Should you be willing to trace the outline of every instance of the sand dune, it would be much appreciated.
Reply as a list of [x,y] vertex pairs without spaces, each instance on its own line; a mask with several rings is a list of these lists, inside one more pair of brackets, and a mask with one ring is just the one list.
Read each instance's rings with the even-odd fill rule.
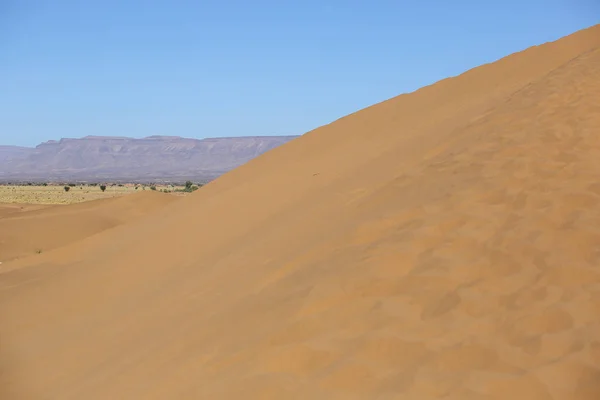
[[178,199],[177,197],[151,192],[145,192],[127,196],[104,199],[63,206],[6,205],[0,208],[0,261],[6,262],[19,257],[42,253],[63,246],[67,245],[108,229],[150,214]]
[[47,205],[33,204],[26,204],[4,203],[0,203],[0,218],[3,218],[7,216],[12,215],[19,213],[33,210],[38,209],[42,209],[47,207]]
[[[0,275],[0,382],[3,398],[116,399],[469,399],[586,400],[600,397],[600,186],[597,179],[600,172],[600,25],[551,43],[544,44],[351,115],[286,144],[213,181],[198,192],[152,214],[25,261],[15,261],[13,270]],[[75,252],[80,255],[76,263],[67,255]]]

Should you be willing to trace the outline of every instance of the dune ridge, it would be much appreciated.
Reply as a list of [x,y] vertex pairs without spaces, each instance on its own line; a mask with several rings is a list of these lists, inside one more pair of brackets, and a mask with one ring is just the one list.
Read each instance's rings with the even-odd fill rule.
[[[600,123],[600,25],[551,43],[534,47],[406,95],[372,106],[293,140],[206,185],[199,191],[152,214],[77,242],[0,275],[0,384],[6,398],[80,398],[433,399],[596,399],[600,394],[600,276],[598,261],[600,198],[597,177],[600,167],[600,142],[595,134]],[[77,262],[64,261],[67,250],[81,255]]]

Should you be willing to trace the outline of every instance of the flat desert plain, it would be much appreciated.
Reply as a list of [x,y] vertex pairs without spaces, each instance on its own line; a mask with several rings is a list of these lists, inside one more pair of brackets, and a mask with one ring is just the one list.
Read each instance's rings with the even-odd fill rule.
[[[68,191],[63,190],[65,185],[12,185],[0,185],[0,204],[70,204],[106,198],[110,198],[135,193],[142,191],[151,190],[149,185],[137,185],[133,184],[123,185],[106,185],[105,191],[102,191],[99,186],[79,185],[72,186]],[[166,190],[171,192],[184,188],[180,186],[162,185],[156,185],[156,191],[162,191]]]
[[[58,218],[51,207],[2,218],[13,222],[0,233],[15,232],[7,254],[16,249],[0,275],[0,399],[293,399],[598,400],[600,393],[600,25],[548,42],[350,115],[289,142],[220,177],[193,194],[162,204],[163,197],[136,195],[66,206]],[[36,243],[58,237],[44,252],[32,255],[24,243],[41,226]],[[110,226],[101,225],[111,216],[117,216]]]

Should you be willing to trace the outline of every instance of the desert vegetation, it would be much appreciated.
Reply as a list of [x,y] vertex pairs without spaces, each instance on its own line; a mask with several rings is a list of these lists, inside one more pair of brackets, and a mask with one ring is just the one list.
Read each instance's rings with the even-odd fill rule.
[[174,184],[152,184],[130,183],[80,183],[70,182],[66,183],[32,182],[6,183],[0,185],[0,203],[39,204],[67,204],[78,203],[91,200],[121,196],[147,190],[158,191],[164,193],[184,195],[195,191],[203,185],[189,181],[184,183]]

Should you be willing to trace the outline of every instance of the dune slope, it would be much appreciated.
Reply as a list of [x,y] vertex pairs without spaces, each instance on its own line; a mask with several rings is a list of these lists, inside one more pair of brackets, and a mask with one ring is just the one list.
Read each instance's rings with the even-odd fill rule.
[[4,203],[0,203],[0,218],[3,218],[13,214],[29,211],[36,209],[42,209],[48,207],[48,205],[38,204],[26,204]]
[[103,231],[152,213],[178,199],[178,198],[157,193],[149,192],[62,206],[47,206],[41,207],[23,206],[27,209],[17,211],[19,206],[6,206],[0,209],[0,261],[6,262],[18,257],[27,256],[51,250],[77,241]]
[[[0,275],[0,384],[6,398],[104,399],[108,398],[325,399],[596,399],[600,394],[600,282],[599,258],[600,227],[600,141],[595,134],[600,123],[600,25],[551,43],[544,44],[351,115],[264,154],[160,212],[40,256],[37,262]],[[65,262],[66,251],[81,253],[79,262]]]

